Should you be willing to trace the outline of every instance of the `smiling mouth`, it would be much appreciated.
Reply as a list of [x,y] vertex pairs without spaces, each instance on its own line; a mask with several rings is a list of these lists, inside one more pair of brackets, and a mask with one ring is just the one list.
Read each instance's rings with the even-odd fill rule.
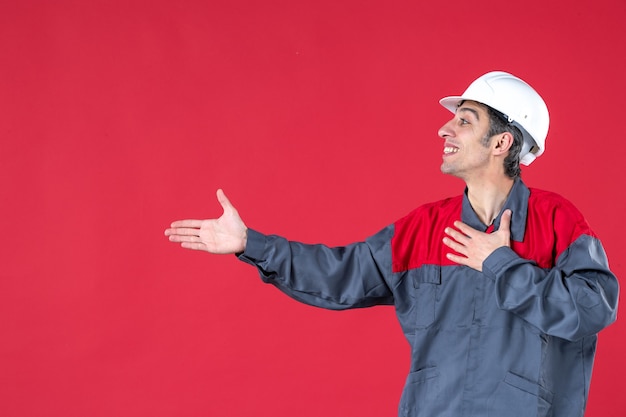
[[459,149],[455,147],[447,146],[445,147],[444,148],[444,154],[447,155],[457,153]]

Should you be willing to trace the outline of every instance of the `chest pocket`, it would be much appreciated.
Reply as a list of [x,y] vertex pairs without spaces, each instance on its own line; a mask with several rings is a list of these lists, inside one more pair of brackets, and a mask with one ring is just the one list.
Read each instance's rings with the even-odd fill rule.
[[416,319],[415,323],[417,328],[422,328],[430,326],[435,320],[436,314],[436,304],[437,294],[440,290],[441,282],[441,267],[437,265],[423,265],[422,267],[409,271],[409,275],[412,280],[415,297],[415,309]]

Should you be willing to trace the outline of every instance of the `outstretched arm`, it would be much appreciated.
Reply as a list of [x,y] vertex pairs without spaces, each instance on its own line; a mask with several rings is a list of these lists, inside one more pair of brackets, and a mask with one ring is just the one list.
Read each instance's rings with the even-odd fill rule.
[[168,236],[170,241],[180,243],[183,248],[195,250],[200,250],[216,254],[232,254],[244,252],[247,241],[247,228],[235,208],[230,202],[222,190],[220,188],[217,192],[217,198],[224,211],[223,215],[217,219],[198,220],[192,219],[174,221],[169,228],[165,230],[165,235]]
[[393,304],[393,295],[386,281],[387,273],[391,268],[389,244],[394,228],[387,228],[365,241],[342,247],[332,248],[322,245],[308,245],[297,242],[291,242],[279,236],[266,236],[246,227],[239,215],[222,190],[217,190],[217,198],[224,211],[223,215],[217,219],[199,220],[192,219],[175,221],[165,232],[170,241],[180,243],[183,248],[218,254],[237,254],[239,259],[256,267],[264,281],[274,285],[296,300],[319,307],[331,309],[341,309],[367,307],[380,304]]

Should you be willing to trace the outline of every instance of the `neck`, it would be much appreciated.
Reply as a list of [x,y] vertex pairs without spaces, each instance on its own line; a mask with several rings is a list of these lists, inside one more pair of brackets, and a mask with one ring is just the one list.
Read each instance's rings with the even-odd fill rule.
[[486,226],[491,225],[502,209],[514,184],[514,179],[504,176],[487,179],[483,178],[472,182],[467,182],[468,192],[468,198],[472,207],[479,218]]

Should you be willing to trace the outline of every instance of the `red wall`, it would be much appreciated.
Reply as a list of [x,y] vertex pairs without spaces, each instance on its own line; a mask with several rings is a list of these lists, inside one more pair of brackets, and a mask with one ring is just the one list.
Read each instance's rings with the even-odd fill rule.
[[[223,187],[250,227],[302,241],[342,244],[365,238],[425,202],[460,193],[464,184],[439,173],[441,141],[435,133],[450,115],[436,101],[444,95],[460,93],[476,77],[492,69],[508,70],[533,84],[548,102],[552,119],[546,153],[522,173],[528,185],[560,192],[580,208],[604,243],[615,273],[624,278],[624,130],[626,3],[622,0],[599,0],[580,6],[542,1],[344,1],[332,0],[216,1],[0,1],[0,256],[0,415],[5,416],[393,416],[408,367],[409,352],[391,307],[334,313],[301,305],[260,282],[254,270],[233,258],[183,250],[168,242],[162,231],[173,219],[221,215],[214,192]],[[608,417],[626,415],[624,320],[601,333],[587,416]]]

